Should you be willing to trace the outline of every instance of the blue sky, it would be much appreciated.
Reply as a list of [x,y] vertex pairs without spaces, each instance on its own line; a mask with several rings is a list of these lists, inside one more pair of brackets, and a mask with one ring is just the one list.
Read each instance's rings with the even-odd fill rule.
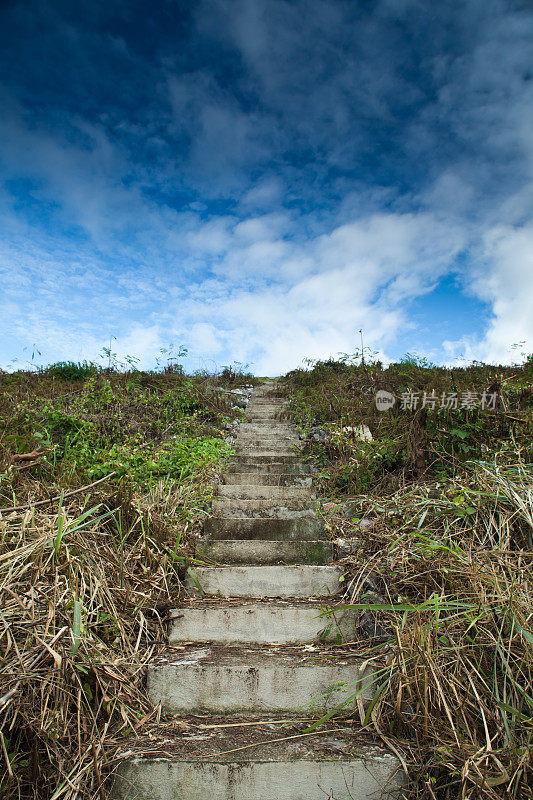
[[257,374],[280,374],[309,358],[355,352],[362,327],[366,345],[385,359],[415,352],[441,362],[476,359],[506,362],[533,348],[533,8],[529,2],[492,0],[272,0],[140,1],[6,0],[0,8],[0,366],[25,363],[37,345],[39,363],[96,357],[111,338],[115,352],[138,356],[147,368],[169,343],[189,347],[188,369],[211,368],[236,361],[250,364]]

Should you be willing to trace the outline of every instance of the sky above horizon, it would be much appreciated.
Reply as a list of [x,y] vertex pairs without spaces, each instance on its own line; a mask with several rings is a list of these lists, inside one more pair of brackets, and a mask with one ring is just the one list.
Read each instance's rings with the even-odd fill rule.
[[59,360],[95,360],[110,343],[119,356],[135,356],[149,369],[170,345],[188,347],[187,369],[215,369],[235,361],[249,365],[256,374],[280,375],[303,361],[357,351],[362,328],[368,352],[393,361],[409,351],[443,363],[481,360],[508,364],[533,349],[533,5],[521,0],[304,0],[110,0],[85,3],[61,0],[3,0],[0,13],[0,368]]

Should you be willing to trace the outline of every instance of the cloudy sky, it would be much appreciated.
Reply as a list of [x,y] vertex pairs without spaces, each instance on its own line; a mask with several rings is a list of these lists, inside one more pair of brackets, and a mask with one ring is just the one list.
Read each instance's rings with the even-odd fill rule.
[[280,374],[309,358],[355,352],[363,328],[366,346],[391,360],[411,351],[446,363],[460,358],[507,361],[533,349],[533,5],[527,0],[308,0],[2,0],[0,11],[0,363],[35,361],[94,359],[111,340],[115,352],[137,356],[146,367],[171,344],[189,347],[188,369],[209,368],[237,361],[250,364],[257,374]]

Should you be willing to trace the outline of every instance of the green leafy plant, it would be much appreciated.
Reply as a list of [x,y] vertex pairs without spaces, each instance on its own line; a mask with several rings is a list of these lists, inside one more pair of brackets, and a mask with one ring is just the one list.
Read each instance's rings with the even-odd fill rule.
[[97,374],[98,370],[97,366],[90,362],[85,361],[81,362],[67,361],[63,362],[57,362],[45,368],[44,373],[52,377],[65,381],[82,381],[93,375]]

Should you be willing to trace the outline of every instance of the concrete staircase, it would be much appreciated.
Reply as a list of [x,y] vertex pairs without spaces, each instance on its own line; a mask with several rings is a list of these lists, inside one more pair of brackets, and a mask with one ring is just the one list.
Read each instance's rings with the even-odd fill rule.
[[223,479],[196,555],[215,564],[195,570],[203,591],[201,595],[191,581],[189,597],[170,614],[169,649],[150,664],[147,687],[152,700],[179,717],[174,734],[157,741],[133,743],[129,760],[123,762],[113,788],[113,797],[131,800],[361,800],[397,796],[402,783],[397,759],[379,747],[367,745],[354,728],[330,721],[318,731],[304,732],[312,719],[345,700],[353,706],[356,691],[362,703],[372,697],[373,674],[338,644],[339,633],[349,638],[352,632],[350,617],[338,613],[332,622],[319,615],[339,591],[342,567],[330,564],[334,555],[317,512],[310,478],[297,452],[299,443],[293,427],[282,419],[283,401],[270,395],[275,384],[268,383],[255,390],[246,412],[250,423],[240,426],[234,462]]

